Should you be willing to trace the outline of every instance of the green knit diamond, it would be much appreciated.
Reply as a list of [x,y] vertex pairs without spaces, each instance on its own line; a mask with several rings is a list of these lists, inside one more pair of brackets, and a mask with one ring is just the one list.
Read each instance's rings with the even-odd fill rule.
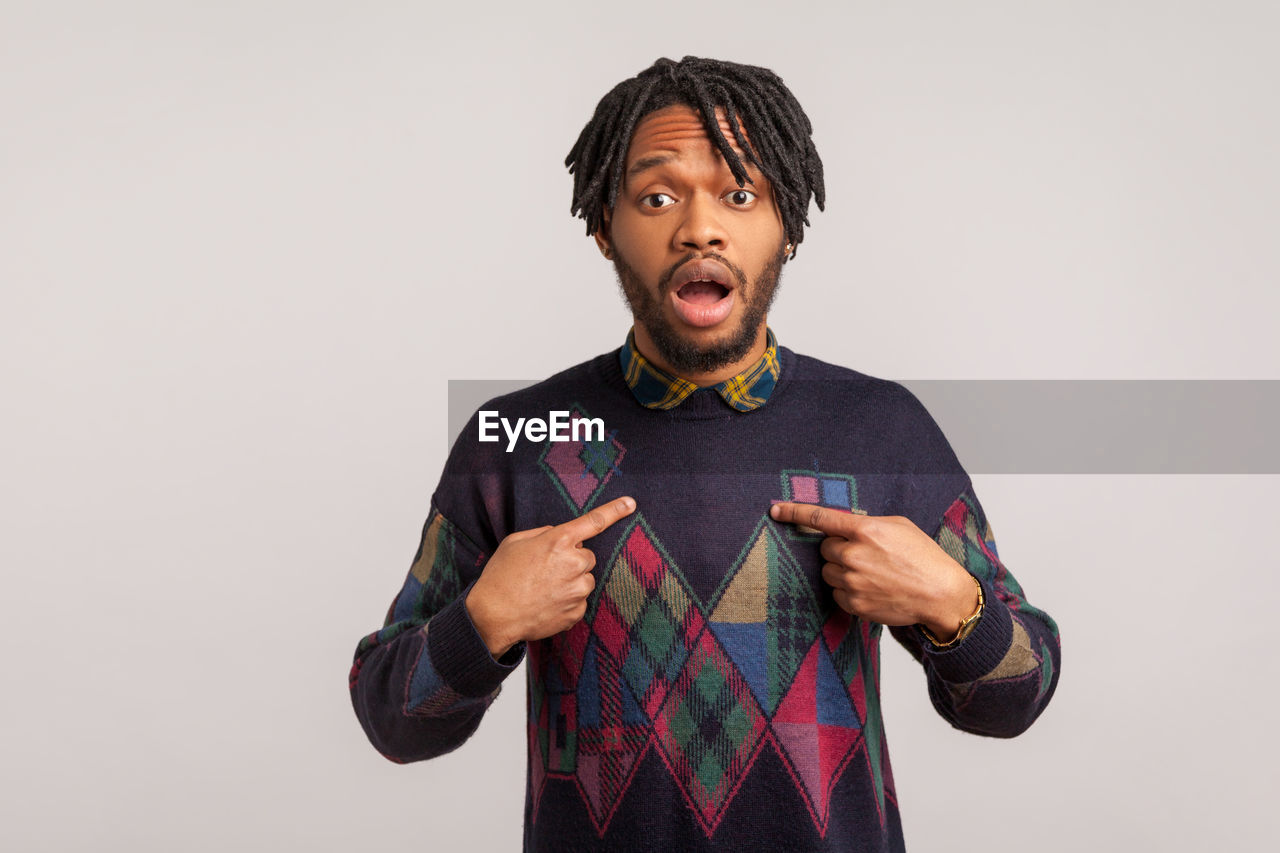
[[714,792],[723,779],[724,769],[715,752],[707,752],[699,764],[695,774],[699,782],[707,792]]
[[661,604],[654,602],[647,607],[640,621],[639,640],[648,658],[654,662],[667,662],[676,639],[676,629],[674,623],[666,614]]
[[705,829],[714,825],[722,815],[739,780],[748,770],[766,730],[765,717],[752,692],[711,632],[703,631],[688,656],[655,721],[658,734],[658,744],[667,757],[677,782],[696,807]]

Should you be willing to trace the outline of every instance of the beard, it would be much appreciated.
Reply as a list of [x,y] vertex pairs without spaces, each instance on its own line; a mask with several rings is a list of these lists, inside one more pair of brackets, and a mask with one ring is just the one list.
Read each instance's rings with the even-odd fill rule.
[[712,253],[700,256],[720,262],[733,274],[737,282],[738,298],[743,301],[744,309],[740,322],[725,338],[702,346],[681,334],[662,311],[663,301],[675,271],[694,256],[688,256],[662,274],[658,283],[657,296],[653,295],[615,247],[613,263],[623,295],[633,314],[635,323],[646,331],[662,359],[678,374],[698,374],[713,373],[745,357],[755,344],[758,332],[776,295],[786,254],[782,249],[769,261],[756,279],[749,284],[743,271],[722,256]]

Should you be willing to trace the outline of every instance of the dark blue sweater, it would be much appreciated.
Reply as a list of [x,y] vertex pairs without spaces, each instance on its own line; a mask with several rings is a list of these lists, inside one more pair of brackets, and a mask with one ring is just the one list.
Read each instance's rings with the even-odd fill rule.
[[349,679],[355,711],[375,748],[394,762],[418,761],[453,750],[467,739],[525,650],[523,643],[495,662],[462,606],[465,592],[508,533],[563,522],[624,493],[637,499],[637,511],[587,543],[597,556],[596,583],[584,620],[568,632],[528,645],[528,789],[525,818],[525,849],[901,850],[904,842],[880,714],[878,678],[881,625],[852,617],[836,606],[821,576],[820,539],[769,519],[770,503],[787,499],[912,520],[982,583],[987,606],[973,633],[954,647],[936,650],[916,627],[891,632],[923,664],[933,705],[954,727],[980,734],[1009,738],[1025,730],[1049,702],[1058,678],[1059,642],[1053,619],[1027,603],[1017,582],[998,558],[991,532],[968,478],[933,419],[905,388],[781,349],[781,378],[766,405],[748,413],[733,409],[707,388],[668,412],[641,407],[625,383],[614,351],[483,406],[511,422],[562,411],[604,422],[602,440],[519,442],[480,442],[480,419],[474,415],[455,444],[432,502],[418,554],[381,630],[361,639]]

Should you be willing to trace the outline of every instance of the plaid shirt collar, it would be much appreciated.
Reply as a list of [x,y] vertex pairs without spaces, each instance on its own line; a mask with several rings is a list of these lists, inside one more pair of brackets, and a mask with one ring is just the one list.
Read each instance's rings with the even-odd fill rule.
[[[698,387],[695,383],[668,373],[644,358],[634,346],[634,329],[619,352],[619,358],[625,381],[638,401],[649,409],[672,409],[689,397]],[[780,366],[775,335],[767,328],[767,347],[761,358],[745,371],[713,386],[727,404],[738,411],[751,411],[765,405],[780,375]]]

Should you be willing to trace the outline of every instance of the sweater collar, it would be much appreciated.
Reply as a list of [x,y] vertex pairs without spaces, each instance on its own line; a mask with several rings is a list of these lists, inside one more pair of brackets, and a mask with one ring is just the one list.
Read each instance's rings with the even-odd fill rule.
[[[699,388],[695,383],[662,370],[640,354],[634,344],[634,329],[632,329],[619,353],[619,359],[625,380],[638,402],[650,409],[671,409],[679,405]],[[751,411],[764,405],[773,391],[781,372],[776,340],[772,331],[766,327],[767,339],[766,350],[758,361],[737,375],[712,386],[727,404],[738,411]]]

